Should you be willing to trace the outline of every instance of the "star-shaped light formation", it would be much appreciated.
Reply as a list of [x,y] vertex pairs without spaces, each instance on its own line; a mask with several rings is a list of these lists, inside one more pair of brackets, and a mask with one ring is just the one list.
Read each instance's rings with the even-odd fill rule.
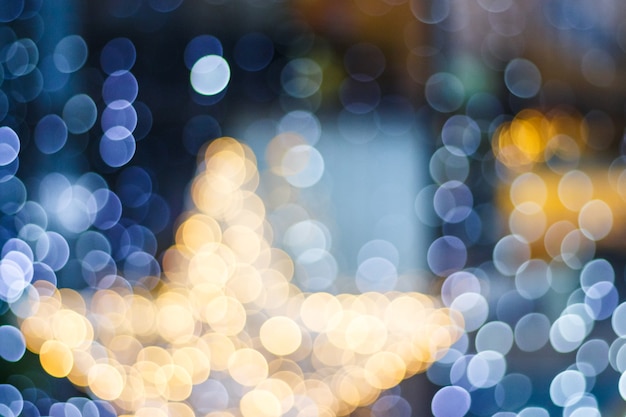
[[463,332],[463,318],[458,312],[437,306],[436,300],[420,293],[306,294],[290,282],[294,266],[288,255],[272,246],[272,229],[266,221],[264,203],[255,191],[260,182],[254,153],[246,146],[231,138],[221,138],[209,144],[190,191],[196,209],[185,214],[177,229],[175,243],[163,256],[164,277],[149,276],[130,282],[115,275],[102,276],[90,293],[58,288],[46,281],[36,281],[13,309],[21,318],[20,327],[29,350],[38,354],[43,368],[54,377],[65,377],[94,396],[113,403],[121,415],[150,416],[177,416],[212,415],[253,417],[266,416],[341,416],[375,401],[382,391],[423,370],[444,354]]

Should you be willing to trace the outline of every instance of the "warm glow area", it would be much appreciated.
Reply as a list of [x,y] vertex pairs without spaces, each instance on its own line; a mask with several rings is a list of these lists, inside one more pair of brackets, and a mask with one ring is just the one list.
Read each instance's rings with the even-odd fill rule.
[[502,123],[493,135],[492,146],[495,155],[501,163],[514,170],[524,170],[530,168],[535,164],[548,161],[556,156],[566,160],[575,158],[579,155],[580,149],[584,147],[587,140],[587,128],[585,122],[577,115],[558,110],[544,115],[537,110],[527,109],[518,113],[511,121]]
[[259,389],[255,389],[243,395],[240,405],[241,414],[245,417],[279,417],[282,413],[282,409],[280,401],[272,392]]
[[[462,334],[463,320],[444,309],[436,310],[433,298],[417,293],[364,293],[359,295],[319,293],[305,294],[289,282],[295,268],[286,253],[270,247],[268,224],[262,221],[265,211],[261,200],[252,193],[257,187],[258,172],[248,148],[228,137],[211,142],[206,152],[207,159],[191,190],[199,209],[183,216],[176,235],[176,244],[164,256],[164,280],[152,290],[112,286],[90,293],[54,290],[43,285],[24,303],[24,310],[32,313],[21,321],[27,348],[39,354],[44,370],[56,377],[68,376],[75,384],[87,387],[96,397],[113,402],[121,411],[141,415],[158,412],[147,404],[161,403],[158,413],[173,412],[185,417],[192,411],[180,401],[198,401],[196,389],[228,378],[239,387],[224,393],[224,401],[232,395],[241,415],[275,417],[293,412],[306,416],[315,409],[317,415],[345,415],[376,400],[382,391],[396,385],[406,376],[423,371]],[[302,143],[290,135],[276,138],[269,148],[268,160],[283,164],[279,175],[294,175],[284,160],[270,152],[288,155],[290,148]],[[584,215],[592,234],[600,234],[604,231]],[[589,206],[589,214],[603,207]],[[527,193],[518,186],[521,200]],[[297,398],[309,398],[310,404]]]
[[[535,110],[523,110],[510,122],[505,122],[497,129],[492,142],[493,150],[499,161],[511,170],[512,179],[498,187],[497,202],[508,215],[508,228],[511,233],[532,244],[534,254],[545,254],[554,259],[562,259],[574,266],[583,264],[586,259],[585,251],[589,252],[596,245],[608,247],[623,247],[622,226],[626,225],[626,217],[621,214],[626,195],[620,186],[623,170],[617,163],[608,170],[593,165],[585,166],[579,162],[580,155],[587,145],[588,131],[585,121],[561,111],[556,111],[543,115]],[[518,134],[517,142],[510,139]]]
[[55,377],[59,378],[67,376],[70,372],[73,366],[73,356],[69,347],[63,343],[55,340],[49,340],[44,342],[39,352],[39,355],[42,366],[46,372]]
[[262,345],[270,352],[279,356],[289,355],[298,349],[302,341],[302,335],[299,326],[290,318],[283,316],[277,316],[269,319],[260,327],[260,336]]
[[119,370],[109,364],[101,363],[97,363],[89,370],[88,377],[88,383],[91,391],[100,398],[111,401],[117,399],[120,395],[124,386],[124,378]]

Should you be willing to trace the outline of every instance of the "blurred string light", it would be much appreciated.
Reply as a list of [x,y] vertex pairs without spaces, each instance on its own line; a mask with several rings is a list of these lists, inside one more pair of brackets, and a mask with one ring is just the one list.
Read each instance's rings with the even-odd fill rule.
[[[459,260],[464,257],[434,257],[442,244],[454,248],[452,236],[445,236],[434,241],[429,251],[429,264],[432,271],[446,277],[442,289],[442,298],[447,305],[463,314],[467,332],[477,331],[474,340],[476,353],[452,350],[429,370],[428,374],[433,382],[458,388],[442,388],[433,399],[432,410],[435,415],[481,414],[483,409],[513,411],[521,415],[548,415],[545,409],[524,406],[530,400],[533,382],[525,377],[527,394],[523,396],[507,383],[508,379],[506,357],[513,344],[523,352],[535,352],[548,345],[558,353],[576,352],[576,361],[570,368],[554,375],[550,387],[551,402],[571,413],[601,415],[593,393],[595,378],[607,368],[611,340],[589,338],[597,323],[615,315],[619,308],[619,297],[614,282],[615,268],[605,259],[594,259],[597,246],[618,244],[619,239],[609,235],[616,232],[615,224],[622,221],[618,214],[622,201],[617,186],[620,169],[583,171],[580,158],[590,143],[587,119],[563,110],[557,110],[545,115],[536,110],[524,110],[494,130],[491,148],[503,169],[498,173],[501,183],[497,196],[499,205],[509,211],[508,230],[512,233],[499,238],[494,247],[490,273],[513,278],[513,292],[500,293],[512,301],[513,295],[532,302],[572,292],[561,313],[552,319],[531,307],[514,314],[517,308],[513,302],[500,311],[500,301],[495,316],[482,293],[489,288],[493,291],[493,281],[481,281],[482,269],[449,273],[464,267]],[[444,171],[431,163],[431,174],[439,185],[429,194],[434,214],[447,224],[468,220],[467,210],[473,210],[472,192],[462,184],[468,177],[462,158],[477,149],[473,146],[467,146],[462,139],[472,140],[471,130],[457,130],[459,146],[452,146],[445,130],[460,116],[453,116],[443,125],[442,138],[443,145],[432,158],[449,151]],[[447,403],[438,399],[454,395],[460,404],[465,395],[472,404],[466,409],[445,409]],[[580,277],[578,285],[570,280],[572,275]],[[460,248],[464,245],[463,240],[455,240]],[[619,338],[612,343],[619,347]],[[497,390],[488,392],[493,385]]]
[[[498,120],[496,112],[485,124],[483,108],[478,113],[473,101],[494,109],[502,106],[482,92],[468,100],[461,79],[449,73],[439,72],[426,80],[425,93],[429,106],[441,113],[454,112],[466,103],[465,114],[447,116],[441,134],[442,145],[433,155],[429,169],[435,185],[422,189],[416,200],[417,215],[423,223],[432,226],[442,225],[443,233],[457,236],[469,249],[485,240],[484,227],[495,222],[484,217],[475,204],[481,200],[472,184],[477,159],[483,158],[482,137],[490,137],[496,172],[487,172],[483,161],[482,176],[495,178],[497,205],[503,209],[504,234],[495,238],[491,260],[476,268],[450,274],[445,267],[461,268],[454,257],[428,260],[431,270],[443,276],[442,297],[445,303],[462,312],[468,332],[475,331],[473,348],[461,343],[427,371],[432,382],[445,386],[432,398],[433,415],[549,416],[561,410],[566,415],[599,415],[604,404],[598,399],[607,385],[598,386],[611,359],[623,344],[620,333],[610,334],[598,328],[620,311],[614,265],[596,254],[597,249],[621,247],[622,200],[618,180],[622,169],[621,158],[615,159],[608,170],[587,163],[585,157],[595,150],[606,150],[610,143],[612,120],[597,109],[581,115],[566,107],[545,112],[524,108],[525,100],[536,98],[546,84],[546,77],[530,59],[519,58],[521,50],[506,57],[505,50],[515,50],[516,41],[512,38],[506,49],[497,50],[495,37],[516,37],[527,23],[513,2],[499,1],[481,2],[480,6],[488,12],[491,34],[483,38],[484,62],[501,71],[502,82],[517,110],[511,120]],[[530,406],[540,400],[536,393],[542,383],[532,376],[549,376],[548,370],[527,371],[527,376],[503,371],[496,352],[507,358],[510,349],[528,352],[552,350],[559,354],[575,352],[577,357],[567,369],[553,367],[548,389],[552,405]],[[580,70],[585,80],[596,86],[607,86],[614,82],[613,63],[593,48],[588,54],[596,56],[598,65],[591,69],[590,58],[583,58]],[[416,1],[412,10],[423,22],[441,24],[447,16],[446,2],[440,3],[441,8],[422,9]],[[586,22],[586,31],[601,25],[591,20],[600,13],[579,14],[571,8],[560,16],[568,16],[568,30],[584,30],[575,23]],[[450,235],[434,241],[430,251],[434,254],[443,242],[452,243]],[[498,21],[506,15],[516,16],[507,27]],[[519,370],[520,358],[503,365]],[[547,304],[560,306],[561,312],[540,307]],[[550,20],[560,14],[547,7]],[[449,407],[447,400],[454,400],[460,407]],[[495,359],[479,358],[482,351]],[[608,129],[607,133],[597,132],[598,126]],[[495,390],[490,388],[492,374]],[[449,293],[457,285],[459,290]]]
[[133,105],[138,93],[138,85],[136,79],[130,70],[134,64],[136,52],[133,43],[125,38],[118,38],[107,42],[101,53],[101,62],[102,68],[108,75],[102,86],[102,98],[105,103],[106,107],[101,116],[101,126],[104,133],[100,140],[99,149],[100,155],[106,164],[116,168],[127,164],[134,156],[136,149],[136,141],[133,132],[137,126],[137,112]]
[[[17,244],[3,255],[3,280],[12,279],[2,297],[20,321],[21,334],[13,327],[0,328],[16,341],[6,346],[3,356],[16,359],[25,347],[38,354],[43,368],[54,377],[66,377],[98,398],[112,402],[121,413],[169,415],[173,413],[194,414],[192,407],[248,416],[278,416],[289,412],[345,415],[359,406],[373,403],[383,390],[391,388],[406,377],[425,370],[460,335],[462,320],[450,310],[437,308],[433,299],[421,294],[393,292],[334,296],[327,293],[302,294],[290,281],[294,266],[286,253],[272,248],[264,236],[271,235],[262,201],[253,193],[260,182],[252,152],[231,138],[215,140],[206,150],[206,159],[190,189],[197,209],[186,214],[176,233],[176,244],[164,254],[164,280],[160,280],[160,269],[145,269],[151,258],[139,251],[127,256],[123,279],[106,251],[92,250],[82,259],[90,289],[82,294],[68,288],[57,289],[53,282],[33,279],[30,247]],[[222,400],[202,398],[201,391],[209,375],[214,383],[230,387]],[[385,397],[375,406],[381,408],[390,398]],[[144,269],[128,270],[128,264]]]
[[[588,382],[606,369],[610,343],[601,339],[587,339],[597,323],[616,314],[619,303],[612,264],[603,259],[594,259],[597,245],[616,245],[620,238],[610,239],[610,233],[616,231],[615,222],[623,221],[617,214],[623,202],[616,186],[619,170],[600,171],[594,168],[589,172],[573,169],[580,166],[580,157],[589,141],[586,120],[561,110],[545,115],[533,110],[523,110],[512,121],[501,124],[495,132],[492,142],[493,150],[499,162],[512,171],[502,171],[501,207],[511,207],[508,226],[512,234],[502,237],[493,248],[493,265],[499,274],[514,278],[515,292],[527,300],[538,300],[548,296],[550,290],[560,293],[573,291],[577,284],[563,281],[572,279],[562,275],[568,270],[580,275],[580,286],[571,296],[561,314],[553,322],[542,313],[528,311],[510,324],[486,320],[488,314],[474,315],[485,308],[473,301],[468,306],[448,304],[464,314],[467,331],[478,330],[475,339],[476,350],[481,353],[489,341],[513,340],[521,351],[536,351],[548,343],[558,353],[577,352],[575,364],[567,370],[557,374],[550,385],[550,395],[553,403],[572,412],[599,414],[597,401],[588,402],[594,384]],[[476,362],[476,355],[461,356],[453,362],[442,361],[429,371],[434,383],[439,380],[439,367],[450,363],[450,379],[443,379],[474,393],[486,388],[484,382],[499,369],[493,362]],[[435,212],[444,222],[456,222],[436,199],[450,182],[443,182],[432,196]],[[462,212],[470,199],[450,196],[445,199]],[[482,299],[478,295],[471,296],[468,283],[454,301],[466,298]],[[503,333],[486,339],[485,334],[491,328],[501,328]],[[442,295],[445,302],[449,282],[457,273],[447,277],[442,288]],[[499,348],[494,346],[487,351],[506,353],[511,346]],[[476,378],[472,369],[481,369],[486,380]],[[434,397],[432,410],[436,415],[439,405]],[[504,374],[500,374],[496,387],[502,386]],[[491,400],[508,409],[496,396]],[[592,351],[598,354],[594,361],[588,352]],[[460,366],[464,373],[461,379],[457,375]],[[444,415],[454,415],[454,411],[440,412]],[[439,264],[430,263],[435,273]],[[471,395],[472,400],[486,398]],[[517,410],[521,403],[510,409]]]
[[[136,141],[146,136],[151,122],[150,108],[136,100],[140,88],[132,71],[138,54],[131,39],[113,38],[101,51],[102,87],[98,93],[71,93],[58,110],[39,119],[33,134],[35,147],[45,155],[57,154],[98,127],[102,128],[100,156],[111,169],[120,168],[119,181],[111,189],[100,175],[74,176],[58,172],[46,173],[35,186],[17,177],[19,154],[30,135],[19,128],[23,118],[8,103],[29,103],[63,90],[84,65],[90,51],[79,35],[62,36],[50,52],[38,45],[42,25],[33,24],[27,35],[7,27],[3,32],[2,75],[0,153],[2,232],[6,239],[2,251],[0,293],[13,315],[23,319],[21,331],[10,325],[0,327],[2,360],[19,361],[28,345],[40,352],[43,367],[52,375],[65,376],[92,395],[110,400],[123,410],[136,410],[143,398],[157,399],[137,415],[187,415],[225,410],[234,415],[281,415],[286,409],[308,414],[351,412],[358,404],[369,404],[370,415],[411,414],[410,405],[390,387],[433,362],[426,375],[441,387],[431,401],[433,415],[549,416],[556,409],[569,416],[599,416],[600,377],[609,366],[620,376],[617,391],[626,399],[624,307],[618,296],[619,271],[606,259],[596,259],[597,249],[618,244],[624,191],[624,158],[614,159],[608,172],[584,166],[585,153],[608,148],[614,127],[609,116],[598,109],[581,115],[564,108],[549,112],[523,108],[547,86],[548,78],[533,60],[519,57],[526,47],[521,35],[532,23],[511,0],[479,0],[486,22],[480,50],[484,65],[502,74],[502,85],[518,112],[508,120],[501,116],[504,106],[491,92],[479,91],[450,67],[424,77],[420,65],[434,57],[446,61],[441,45],[412,49],[406,63],[413,80],[424,87],[426,104],[445,118],[439,144],[427,165],[433,182],[416,193],[414,214],[426,225],[444,232],[427,249],[427,265],[440,280],[443,303],[463,316],[466,331],[445,355],[420,356],[404,343],[417,333],[407,331],[393,350],[360,362],[399,322],[394,318],[433,312],[430,299],[393,292],[388,298],[368,292],[393,290],[399,283],[399,247],[384,239],[371,240],[362,246],[354,279],[359,295],[334,297],[327,293],[305,296],[288,280],[292,267],[300,289],[334,291],[340,271],[332,252],[332,229],[307,211],[306,191],[324,187],[327,157],[317,146],[323,128],[316,114],[329,74],[325,61],[308,56],[312,36],[293,37],[299,46],[278,73],[285,113],[279,122],[262,120],[249,128],[274,130],[267,148],[269,170],[257,179],[250,151],[228,140],[215,142],[219,157],[203,161],[193,187],[211,192],[192,194],[210,214],[193,212],[184,217],[164,268],[167,281],[161,282],[155,236],[168,222],[150,215],[157,207],[166,219],[168,209],[149,170],[136,166],[120,169],[135,157]],[[394,136],[409,131],[415,112],[409,100],[383,94],[381,75],[390,67],[389,57],[372,42],[360,42],[347,49],[343,62],[346,75],[338,91],[342,107],[336,121],[342,138],[355,146],[374,142],[381,133]],[[184,54],[194,101],[206,107],[222,100],[232,74],[219,39],[202,34],[189,42]],[[0,386],[0,408],[4,414],[112,415],[116,411],[104,401],[72,398],[59,404],[42,391],[14,383]],[[598,32],[618,14],[603,1],[600,14],[559,0],[540,7],[551,31],[587,37]],[[536,406],[540,387],[533,370],[515,369],[513,350],[542,354],[550,349],[552,354],[576,354],[567,370],[549,366],[548,399]],[[235,45],[232,63],[250,74],[268,68],[275,54],[266,36],[257,32],[242,37]],[[442,1],[433,3],[409,2],[411,18],[456,34],[468,26],[456,11],[460,2]],[[586,83],[609,88],[617,78],[614,57],[601,45],[587,48],[577,64]],[[205,140],[222,136],[217,119],[203,114],[190,119],[183,136],[188,153],[197,154]],[[109,13],[119,18],[135,16],[143,6],[162,15],[181,7],[181,0],[107,2]],[[0,11],[3,23],[36,17],[40,2],[15,1]],[[485,203],[474,180],[479,175],[485,184],[499,185],[496,204],[509,214],[500,230],[495,223],[496,205]],[[383,16],[406,2],[357,1],[357,6],[370,16]],[[294,265],[273,250],[277,264],[265,257],[273,237],[294,257]],[[472,250],[493,244],[492,259],[474,266]],[[253,192],[256,180],[267,188],[268,213]],[[198,321],[217,331],[206,338],[195,334]],[[316,373],[312,376],[299,365],[308,356]],[[596,330],[609,320],[616,337]],[[206,179],[220,168],[231,169],[225,177]],[[206,267],[222,281],[205,283]],[[416,361],[403,371],[403,354]],[[394,313],[372,318],[384,308]],[[442,348],[453,339],[443,333]],[[248,325],[252,332],[231,333]],[[87,288],[82,294],[64,287]],[[281,296],[264,297],[269,289]]]

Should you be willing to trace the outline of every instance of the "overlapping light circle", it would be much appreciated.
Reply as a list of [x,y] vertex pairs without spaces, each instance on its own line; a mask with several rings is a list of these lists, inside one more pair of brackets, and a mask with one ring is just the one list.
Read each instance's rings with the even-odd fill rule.
[[[437,357],[428,377],[442,387],[431,400],[433,415],[549,416],[557,411],[575,417],[598,415],[608,367],[622,375],[626,368],[620,267],[602,250],[619,239],[624,191],[624,163],[617,157],[607,173],[585,164],[591,152],[607,151],[618,125],[600,108],[581,115],[567,107],[548,110],[555,91],[565,91],[534,58],[520,57],[529,45],[521,40],[531,21],[520,12],[525,7],[506,0],[479,0],[489,31],[479,48],[485,71],[497,71],[506,103],[488,91],[479,91],[483,79],[471,58],[449,61],[440,44],[418,49],[408,41],[410,77],[424,90],[424,107],[384,90],[395,63],[385,50],[369,41],[346,46],[342,76],[335,79],[327,49],[313,42],[309,32],[274,41],[267,33],[252,32],[225,46],[212,35],[194,36],[183,53],[192,100],[209,112],[224,96],[235,70],[273,90],[251,92],[255,100],[279,93],[283,115],[249,127],[261,137],[259,126],[269,127],[267,173],[256,177],[251,150],[230,144],[201,163],[191,196],[207,213],[181,218],[174,247],[160,268],[156,233],[169,226],[169,204],[160,196],[152,171],[130,165],[152,122],[150,109],[141,101],[136,61],[141,53],[130,38],[114,38],[100,50],[100,69],[91,68],[93,51],[87,37],[65,32],[44,46],[40,2],[15,1],[0,10],[3,42],[0,106],[0,234],[3,244],[0,265],[0,311],[19,318],[21,330],[11,324],[0,326],[0,358],[19,362],[27,349],[39,352],[43,369],[117,405],[115,411],[105,401],[73,398],[43,408],[43,390],[0,385],[0,415],[113,415],[121,410],[138,410],[136,415],[186,415],[222,412],[226,415],[347,414],[368,403],[368,414],[410,416],[411,406],[391,388],[408,375],[420,372]],[[412,133],[426,111],[438,114],[437,148],[427,163],[432,182],[414,191],[415,213],[419,221],[438,235],[423,249],[424,266],[445,304],[463,318],[466,332],[445,356],[429,351],[428,360],[406,367],[406,345],[357,361],[399,323],[388,318],[360,319],[363,309],[401,316],[433,305],[415,294],[381,298],[369,292],[393,290],[406,286],[403,246],[382,232],[359,247],[356,272],[350,283],[359,296],[303,295],[294,285],[309,291],[335,291],[345,278],[331,221],[316,214],[311,196],[321,195],[333,185],[332,155],[324,151],[328,122],[317,109],[328,96],[331,83],[339,108],[337,137],[357,147]],[[355,7],[369,16],[382,16],[401,6],[411,19],[453,35],[471,25],[451,1],[425,6],[414,2],[357,2]],[[617,80],[619,62],[601,42],[585,39],[577,63],[581,81],[606,92]],[[599,30],[593,8],[556,2],[540,7],[546,25],[575,37]],[[535,402],[539,386],[510,364],[537,353],[576,358],[567,368],[548,365],[550,404]],[[196,115],[183,134],[187,153],[204,152],[203,144],[222,135],[222,118],[214,113]],[[88,170],[91,148],[101,155],[96,165],[119,180],[110,189],[103,177],[68,174],[65,163],[81,153],[76,165]],[[136,16],[142,9],[138,1],[108,2],[105,8],[116,19]],[[48,158],[40,177],[15,177],[31,167],[30,149]],[[163,17],[182,6],[182,1],[148,1],[149,11]],[[342,369],[334,376],[308,378],[298,365],[311,358],[315,369]],[[274,266],[267,252],[270,240],[281,245],[293,257],[292,267],[282,251]],[[377,231],[408,222],[401,216],[381,219],[374,227]],[[197,320],[218,331],[207,338],[196,335]],[[139,397],[168,399],[169,403],[144,406]],[[85,76],[89,88],[75,92],[73,80]],[[218,180],[209,179],[223,164],[233,169]],[[206,247],[193,231],[196,227],[211,236]],[[624,376],[614,381],[621,396],[626,398]],[[438,62],[429,75],[415,63]],[[132,371],[124,363],[132,355],[142,360]],[[436,332],[441,348],[454,341]],[[263,194],[267,207],[253,194],[260,183]],[[529,108],[536,99],[546,104],[541,111]],[[512,117],[501,115],[507,105],[514,109]],[[202,276],[215,274],[215,281],[203,283]],[[252,322],[259,333],[243,331]],[[295,33],[281,25],[276,33]],[[624,49],[622,35],[613,48]],[[18,110],[29,105],[28,119]],[[151,345],[158,333],[162,345]],[[63,329],[70,322],[76,333]]]

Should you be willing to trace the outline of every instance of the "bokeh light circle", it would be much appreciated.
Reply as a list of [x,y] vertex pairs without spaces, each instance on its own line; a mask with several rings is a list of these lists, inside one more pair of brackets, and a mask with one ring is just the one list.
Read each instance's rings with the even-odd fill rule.
[[410,3],[412,12],[415,18],[424,23],[429,24],[436,24],[442,22],[449,16],[451,9],[451,5],[449,0],[444,0],[431,3],[425,3],[417,1],[411,1]]
[[3,413],[7,413],[11,417],[15,417],[19,416],[23,409],[24,405],[24,399],[21,393],[14,386],[7,384],[0,384],[0,406],[6,407],[3,411],[0,407]]
[[529,98],[534,96],[538,93],[541,86],[542,79],[541,74],[535,64],[528,60],[520,58],[516,58],[509,62],[505,69],[504,78],[505,76],[505,84],[511,93],[521,98]]
[[575,402],[581,398],[586,389],[586,383],[584,375],[577,371],[571,370],[567,370],[558,374],[552,381],[550,385],[550,396],[554,404],[562,407]]
[[102,98],[107,105],[111,105],[115,102],[124,105],[125,102],[131,103],[135,101],[138,93],[138,82],[135,76],[130,71],[124,70],[119,70],[114,72],[106,78],[102,86]]
[[118,71],[130,71],[134,65],[136,60],[136,49],[132,41],[127,38],[122,37],[113,39],[107,42],[100,54],[100,63],[102,68],[105,73],[110,75]]
[[105,132],[101,139],[99,148],[101,157],[106,164],[112,167],[120,167],[128,163],[134,156],[136,149],[136,143],[132,134],[125,128],[121,126],[115,126]]
[[542,313],[533,312],[525,315],[519,320],[515,326],[514,332],[516,345],[523,351],[528,352],[533,352],[539,350],[548,342],[551,325],[550,320]]
[[78,35],[69,35],[60,40],[57,44],[54,51],[53,60],[56,67],[61,73],[73,73],[83,67],[87,60],[88,54],[88,46],[84,39]]
[[431,404],[431,411],[435,417],[462,417],[469,411],[471,404],[471,395],[464,389],[457,386],[448,386],[440,389],[433,397]]
[[450,73],[440,72],[433,75],[426,80],[425,92],[427,103],[434,109],[443,113],[450,113],[460,108],[465,99],[465,87],[458,77]]
[[476,349],[479,352],[489,350],[501,353],[502,355],[506,355],[513,345],[514,339],[513,331],[509,325],[503,322],[497,321],[494,321],[487,323],[478,330],[475,341]]
[[203,57],[213,55],[223,56],[223,47],[219,39],[210,35],[200,35],[193,38],[186,46],[184,53],[184,61],[187,68],[191,70],[196,62]]
[[0,345],[0,358],[10,362],[18,362],[23,356],[26,349],[26,343],[24,337],[20,331],[20,330],[10,325],[0,326],[0,339],[2,342]]
[[219,55],[206,55],[197,60],[193,65],[191,69],[190,81],[193,89],[200,94],[209,96],[218,94],[224,90],[230,81],[230,68],[227,61]]
[[475,154],[481,142],[481,133],[479,125],[469,117],[464,115],[454,115],[446,121],[442,129],[441,135],[444,145],[452,152],[462,156]]
[[0,13],[0,21],[5,23],[10,22],[18,18],[22,13],[24,9],[24,0],[18,0],[14,1],[10,1],[3,5],[2,10]]
[[62,117],[67,127],[68,131],[75,134],[79,134],[87,132],[95,124],[97,117],[97,108],[95,103],[89,95],[83,94],[77,94],[69,99],[63,108]]
[[524,263],[530,260],[531,253],[529,245],[521,236],[515,235],[508,235],[499,240],[493,251],[493,261],[497,269],[504,275],[513,276]]
[[467,250],[465,244],[458,238],[454,236],[444,236],[435,240],[430,246],[427,253],[427,261],[430,268],[434,273],[441,276],[445,276],[464,267],[467,260]]
[[35,143],[40,151],[45,154],[52,154],[57,152],[63,148],[67,141],[68,133],[68,129],[63,119],[57,115],[51,114],[52,115],[47,115],[40,119],[35,129],[34,135]]
[[323,75],[321,67],[314,61],[308,58],[298,58],[289,62],[283,69],[281,73],[281,83],[284,90],[291,96],[297,98],[306,98],[311,96],[318,92],[322,82]]
[[0,129],[0,166],[5,166],[9,164],[14,161],[17,157],[19,153],[20,149],[20,141],[18,136],[14,130],[7,126],[2,126]]

